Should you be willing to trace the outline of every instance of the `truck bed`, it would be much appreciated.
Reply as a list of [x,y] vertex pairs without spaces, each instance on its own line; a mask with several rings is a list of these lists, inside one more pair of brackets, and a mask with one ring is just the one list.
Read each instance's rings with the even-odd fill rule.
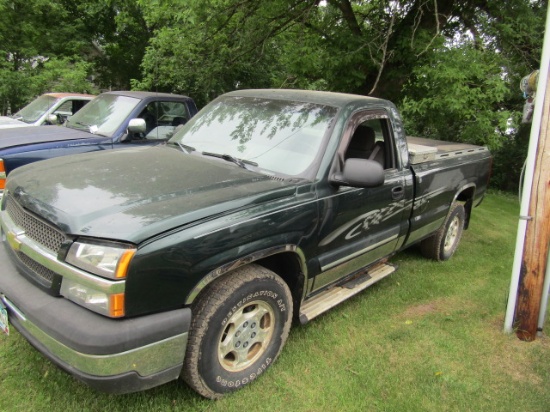
[[454,142],[449,142],[424,138],[407,136],[406,138],[409,150],[410,160],[411,164],[418,164],[429,161],[460,156],[471,153],[477,153],[487,151],[489,150],[485,147],[469,144]]

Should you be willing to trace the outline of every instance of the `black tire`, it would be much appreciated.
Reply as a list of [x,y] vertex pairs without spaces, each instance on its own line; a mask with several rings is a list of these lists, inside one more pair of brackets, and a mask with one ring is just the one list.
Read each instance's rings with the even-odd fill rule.
[[425,257],[438,261],[444,261],[450,259],[458,247],[463,231],[465,220],[465,211],[462,204],[456,203],[452,207],[442,227],[434,234],[420,243],[421,251]]
[[255,380],[276,360],[286,341],[291,327],[293,310],[292,296],[286,283],[272,271],[257,265],[249,265],[238,269],[209,285],[192,307],[193,318],[187,348],[182,375],[186,383],[204,397],[215,399],[240,388]]

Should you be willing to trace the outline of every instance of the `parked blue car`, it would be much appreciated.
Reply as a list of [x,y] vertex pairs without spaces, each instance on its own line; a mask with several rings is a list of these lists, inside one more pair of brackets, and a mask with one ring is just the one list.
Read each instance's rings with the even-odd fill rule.
[[127,147],[157,144],[170,138],[177,127],[184,123],[198,112],[193,100],[186,96],[152,92],[122,91],[114,91],[101,94],[68,119],[63,126],[35,127],[22,127],[0,130],[0,198],[3,192],[7,175],[17,167],[40,160],[72,154]]

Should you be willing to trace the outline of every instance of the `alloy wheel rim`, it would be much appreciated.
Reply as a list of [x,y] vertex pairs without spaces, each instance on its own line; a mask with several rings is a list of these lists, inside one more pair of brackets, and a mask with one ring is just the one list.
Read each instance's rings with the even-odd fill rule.
[[460,223],[460,219],[456,215],[451,222],[448,229],[445,239],[444,244],[444,249],[447,253],[448,252],[452,249],[457,239],[459,231]]
[[227,322],[222,332],[218,341],[218,359],[222,367],[229,372],[237,372],[246,368],[252,364],[263,355],[269,346],[272,339],[275,326],[275,314],[273,308],[267,303],[263,301],[254,301],[248,303],[233,313]]

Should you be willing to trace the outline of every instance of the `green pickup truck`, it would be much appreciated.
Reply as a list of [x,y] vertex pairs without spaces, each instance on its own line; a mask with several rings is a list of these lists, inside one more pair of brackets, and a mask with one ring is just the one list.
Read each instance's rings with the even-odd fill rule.
[[204,397],[217,398],[256,380],[276,359],[284,345],[293,321],[305,323],[395,271],[388,257],[416,243],[429,259],[448,260],[457,248],[463,229],[467,229],[473,208],[481,202],[487,188],[491,162],[489,150],[478,146],[406,137],[397,109],[387,100],[337,93],[283,90],[251,90],[228,93],[211,102],[162,145],[60,157],[20,167],[9,174],[0,212],[2,246],[0,250],[0,328],[9,333],[12,326],[45,356],[67,372],[101,391],[124,393],[146,389],[180,378]]

